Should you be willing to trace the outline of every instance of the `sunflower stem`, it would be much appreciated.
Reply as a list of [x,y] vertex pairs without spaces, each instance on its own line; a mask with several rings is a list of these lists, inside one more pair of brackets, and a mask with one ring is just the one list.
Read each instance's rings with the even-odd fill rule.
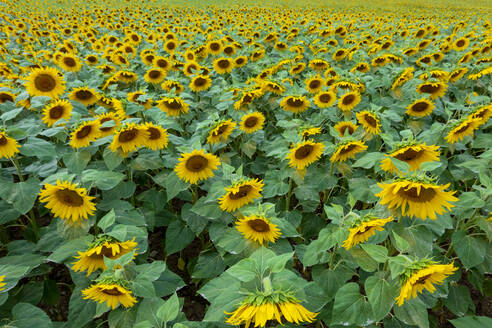
[[195,204],[197,202],[198,198],[198,190],[197,190],[198,188],[196,184],[190,186],[191,188],[191,189],[193,200],[192,204]]
[[286,197],[286,203],[285,210],[288,211],[289,211],[290,207],[290,200],[292,195],[293,189],[293,185],[292,178],[289,177],[289,191]]
[[263,282],[264,291],[266,295],[270,295],[271,294],[273,290],[272,289],[272,284],[269,276],[264,278],[263,277],[262,284]]

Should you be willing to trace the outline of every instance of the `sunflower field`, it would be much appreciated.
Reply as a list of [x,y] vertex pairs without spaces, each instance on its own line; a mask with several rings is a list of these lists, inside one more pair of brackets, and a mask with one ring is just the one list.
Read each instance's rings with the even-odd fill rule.
[[137,328],[293,327],[492,328],[492,1],[321,0],[310,3],[298,0],[265,1],[51,0],[1,0],[0,23],[0,327]]

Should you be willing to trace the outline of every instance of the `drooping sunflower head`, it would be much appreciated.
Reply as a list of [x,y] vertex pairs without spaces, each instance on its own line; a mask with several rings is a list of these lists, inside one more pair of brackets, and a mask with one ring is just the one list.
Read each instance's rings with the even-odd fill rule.
[[153,150],[159,150],[167,147],[168,143],[168,134],[166,129],[159,125],[156,125],[152,123],[148,122],[149,123],[144,124],[142,128],[147,130],[147,139],[145,143],[145,146]]
[[100,137],[100,126],[98,120],[93,120],[91,121],[86,121],[82,123],[75,128],[71,134],[71,138],[70,145],[71,147],[76,148],[86,147],[90,145],[90,143]]
[[138,246],[134,239],[122,242],[111,236],[107,235],[99,235],[94,242],[91,243],[86,251],[78,252],[78,256],[74,257],[78,260],[73,263],[72,269],[77,272],[87,271],[87,277],[93,272],[99,269],[106,270],[106,266],[103,258],[116,259],[134,250]]
[[57,100],[49,103],[43,110],[43,117],[42,119],[44,123],[50,127],[54,125],[58,121],[62,119],[66,121],[70,119],[73,107],[69,101],[63,100]]
[[94,104],[99,100],[100,96],[98,92],[93,89],[91,89],[87,87],[76,87],[78,88],[74,88],[69,94],[69,97],[71,100],[79,102],[86,106],[88,106]]
[[277,95],[281,95],[285,92],[286,88],[282,85],[278,83],[271,81],[264,81],[262,84],[263,89],[267,91],[271,92]]
[[[410,141],[412,142],[403,143],[397,146],[395,151],[394,151],[388,156],[395,158],[401,161],[405,162],[410,165],[409,171],[415,171],[419,169],[422,163],[432,161],[439,161],[439,146],[433,145],[429,146],[424,143],[420,144],[415,141]],[[381,161],[381,166],[382,170],[390,172],[398,172],[398,170],[394,164],[391,161],[389,157],[387,157]]]
[[61,73],[57,69],[49,67],[45,67],[43,68],[37,68],[33,69],[31,73],[28,77],[25,85],[26,89],[30,96],[47,96],[53,98],[57,98],[64,93],[65,89],[65,82]]
[[186,114],[188,112],[189,108],[188,104],[183,101],[183,99],[176,97],[170,98],[172,97],[163,97],[158,101],[156,106],[163,111],[169,116],[178,116],[182,114]]
[[379,218],[371,215],[367,215],[353,225],[349,230],[349,235],[344,242],[342,246],[348,250],[360,243],[367,241],[371,236],[375,235],[376,231],[384,231],[383,226],[387,223],[393,221],[393,217],[389,217],[385,219]]
[[409,116],[423,117],[428,115],[433,112],[433,110],[435,106],[431,100],[424,98],[420,99],[417,99],[411,104],[406,107],[406,114],[411,115]]
[[86,188],[79,187],[75,184],[70,182],[57,180],[56,185],[46,184],[39,194],[39,201],[42,203],[46,203],[45,207],[49,209],[54,216],[67,221],[72,224],[79,222],[82,219],[87,219],[88,217],[93,215],[96,209],[95,205],[92,201],[95,197],[88,196]]
[[302,96],[287,96],[281,100],[280,105],[285,111],[290,111],[294,113],[299,113],[303,112],[309,108],[310,104],[309,100],[306,97]]
[[205,153],[205,150],[195,150],[190,153],[181,154],[179,161],[174,170],[180,179],[191,184],[195,184],[202,180],[205,180],[209,178],[214,176],[213,170],[216,170],[220,164],[219,158],[212,154]]
[[0,159],[3,158],[7,158],[7,159],[12,157],[19,152],[20,147],[16,140],[7,136],[6,132],[0,130]]
[[335,151],[331,157],[329,162],[343,162],[350,158],[355,158],[355,155],[360,152],[365,151],[368,147],[361,141],[348,140],[340,143],[336,145]]
[[290,150],[286,158],[289,160],[289,166],[294,167],[299,170],[301,170],[308,166],[320,158],[323,153],[324,147],[323,143],[316,143],[310,140],[306,140],[298,144]]
[[381,198],[381,205],[387,205],[391,209],[397,210],[398,209],[403,216],[407,215],[411,217],[415,216],[423,220],[429,218],[433,220],[437,218],[436,214],[442,214],[455,206],[448,202],[455,202],[459,200],[453,196],[454,191],[443,191],[451,184],[441,185],[437,185],[433,180],[426,177],[412,176],[398,178],[389,183],[377,183],[383,190],[375,195]]
[[114,134],[112,143],[110,144],[109,149],[114,152],[121,150],[125,154],[138,149],[139,148],[146,145],[146,142],[149,137],[149,133],[146,128],[141,125],[137,125],[134,123],[128,123],[123,126]]
[[120,304],[127,308],[134,306],[137,301],[135,297],[133,296],[128,282],[120,280],[106,281],[102,280],[81,291],[84,296],[83,299],[90,299],[96,302],[102,303],[106,302],[107,306],[112,308],[113,310]]
[[230,120],[220,122],[210,131],[208,136],[207,139],[207,143],[211,144],[215,144],[220,142],[221,141],[226,142],[230,135],[233,131],[236,126],[236,122],[232,122],[232,119],[228,119]]
[[466,67],[460,67],[462,68],[458,68],[450,73],[449,76],[449,81],[453,82],[454,83],[458,81],[460,79],[468,72],[468,68]]
[[165,78],[167,74],[167,71],[163,69],[158,67],[154,67],[146,71],[145,76],[144,74],[144,79],[147,83],[158,84],[162,82]]
[[380,133],[381,131],[381,124],[380,119],[377,114],[371,111],[365,110],[360,112],[356,113],[356,116],[358,121],[363,127],[366,131],[370,133],[375,135]]
[[439,97],[442,97],[446,92],[447,88],[447,84],[444,82],[425,82],[420,84],[419,84],[416,89],[418,93],[422,94],[426,94],[430,95],[431,99],[435,99]]
[[351,110],[360,103],[361,99],[361,96],[359,92],[355,91],[351,91],[351,92],[346,93],[339,98],[338,102],[338,106],[342,111],[346,112]]
[[254,202],[254,200],[260,198],[262,189],[264,185],[262,180],[254,179],[247,180],[241,181],[230,186],[225,189],[226,193],[221,197],[219,199],[220,208],[224,211],[229,212],[233,212],[247,204]]
[[242,116],[240,124],[240,129],[245,132],[249,134],[249,133],[253,133],[263,128],[264,122],[265,122],[265,118],[263,114],[259,112],[253,112],[249,114],[247,114]]
[[236,222],[236,229],[243,234],[243,236],[247,239],[262,245],[265,243],[271,242],[273,243],[280,237],[281,233],[280,229],[268,219],[263,216],[252,215],[250,216],[245,216]]
[[115,73],[114,78],[118,81],[126,83],[131,83],[137,81],[138,77],[139,76],[135,73],[131,71],[123,70],[124,71],[119,71]]
[[356,130],[358,127],[359,126],[350,121],[340,121],[342,122],[338,122],[334,127],[334,129],[338,132],[341,137],[344,137],[345,135],[349,136],[353,134]]
[[197,92],[204,91],[210,88],[212,84],[212,82],[211,78],[207,75],[198,75],[194,77],[193,77],[189,85],[189,87],[192,91]]
[[330,63],[323,59],[318,58],[316,59],[312,59],[309,63],[309,67],[316,71],[323,71],[330,67]]
[[475,109],[470,115],[471,119],[476,119],[478,120],[480,125],[482,125],[488,122],[488,121],[492,115],[492,104],[487,104],[489,105],[482,106]]
[[470,116],[466,116],[454,124],[449,132],[446,136],[445,139],[447,142],[452,144],[462,140],[467,136],[473,135],[474,131],[479,128],[481,122],[481,118]]

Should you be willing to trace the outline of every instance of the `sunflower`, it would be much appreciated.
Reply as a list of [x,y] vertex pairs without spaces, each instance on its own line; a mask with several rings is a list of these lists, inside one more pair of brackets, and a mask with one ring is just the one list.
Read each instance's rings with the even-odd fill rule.
[[166,97],[164,97],[157,102],[156,106],[163,111],[169,116],[178,116],[181,114],[185,114],[187,113],[189,109],[188,104],[185,103],[181,98],[177,97],[172,98]]
[[232,72],[232,70],[234,67],[234,62],[231,58],[222,57],[215,60],[214,59],[213,66],[214,70],[219,74],[223,74]]
[[166,80],[161,84],[161,88],[166,91],[170,92],[174,92],[176,94],[180,94],[183,90],[184,92],[184,87],[177,81],[170,80]]
[[334,127],[335,130],[338,131],[338,132],[341,137],[345,136],[346,131],[350,137],[356,130],[358,127],[358,125],[356,125],[353,123],[349,121],[340,121],[342,122],[338,122]]
[[111,236],[103,235],[90,245],[86,251],[82,252],[78,251],[78,256],[74,257],[79,260],[73,263],[72,269],[76,272],[81,272],[87,270],[87,277],[93,272],[99,269],[106,270],[106,266],[104,262],[104,258],[108,258],[114,260],[134,250],[137,245],[134,238],[125,242],[121,242]]
[[406,276],[402,284],[400,294],[396,299],[398,305],[401,306],[407,300],[417,297],[417,293],[421,293],[425,288],[432,294],[436,289],[433,284],[442,284],[442,283],[446,277],[452,275],[458,268],[453,266],[455,264],[434,264],[437,262],[429,261],[424,267],[413,271]]
[[248,58],[245,56],[239,56],[234,59],[234,66],[237,67],[242,67],[246,65],[248,61]]
[[19,145],[16,140],[7,136],[6,133],[0,130],[0,158],[7,158],[7,159],[12,157],[19,152]]
[[270,220],[262,216],[252,215],[250,216],[245,216],[236,222],[236,229],[243,234],[243,236],[247,239],[260,244],[261,245],[270,242],[274,243],[281,236],[281,232],[277,225],[271,223]]
[[422,93],[429,94],[431,98],[431,99],[435,99],[444,95],[447,89],[447,84],[443,82],[426,82],[419,84],[416,89],[416,91],[420,94],[424,94]]
[[490,105],[483,106],[476,109],[469,115],[472,119],[477,119],[479,123],[479,125],[482,125],[488,122],[488,121],[492,115],[492,104],[488,104]]
[[285,92],[286,88],[282,85],[276,82],[270,81],[264,81],[262,85],[264,90],[271,92],[277,95],[281,95]]
[[26,89],[30,96],[47,96],[53,98],[57,98],[64,93],[65,89],[65,81],[63,80],[63,76],[61,72],[54,68],[48,67],[43,68],[34,68],[28,77],[25,85]]
[[393,217],[388,217],[387,219],[383,219],[375,217],[369,215],[369,216],[364,217],[364,219],[355,226],[349,229],[349,235],[342,245],[346,250],[348,250],[360,243],[367,241],[371,236],[375,235],[376,231],[384,231],[383,226],[387,223],[393,221]]
[[167,74],[167,71],[163,69],[158,67],[154,67],[146,71],[146,72],[144,76],[144,80],[148,83],[157,84],[162,82],[165,78]]
[[247,114],[242,116],[241,121],[239,125],[240,129],[248,134],[253,133],[263,128],[263,125],[265,121],[265,118],[263,114],[259,112],[253,112],[249,114]]
[[456,125],[454,125],[445,138],[447,142],[451,144],[455,143],[464,139],[464,137],[473,135],[474,131],[479,128],[481,120],[479,118],[475,118],[471,116],[467,116],[459,121]]
[[[98,119],[99,125],[99,130],[100,132],[99,136],[100,138],[105,137],[114,133],[119,126],[121,122],[121,120],[120,116],[113,112],[108,112],[110,113],[104,113],[96,116],[97,121]],[[101,126],[105,123],[110,121],[114,121],[114,125],[110,126]]]
[[460,79],[468,72],[468,68],[464,67],[462,67],[452,71],[449,75],[449,81],[453,82],[454,83],[458,81]]
[[346,93],[339,98],[338,103],[338,107],[343,111],[349,111],[359,104],[361,100],[361,96],[359,92],[355,91],[351,91],[351,92]]
[[156,56],[158,57],[154,57],[152,62],[153,66],[160,68],[167,71],[171,70],[172,66],[172,61],[167,58],[160,56]]
[[209,54],[216,55],[220,54],[223,50],[223,46],[221,42],[219,41],[211,41],[207,43],[206,48],[207,46],[207,51]]
[[230,119],[229,120],[218,123],[215,128],[210,131],[208,136],[207,139],[207,143],[211,144],[215,144],[220,142],[221,141],[226,142],[228,138],[234,129],[236,125],[237,124]]
[[226,323],[238,326],[244,325],[247,328],[250,323],[254,323],[254,327],[265,327],[270,320],[275,320],[282,325],[281,317],[283,316],[285,320],[300,326],[299,323],[304,322],[313,322],[318,314],[318,313],[311,312],[301,305],[299,300],[292,296],[282,292],[270,292],[264,293],[258,292],[246,298],[238,308],[233,313],[226,313],[232,316],[226,319]]
[[320,108],[326,108],[330,107],[334,104],[336,100],[336,96],[334,92],[330,91],[319,91],[314,97],[314,103]]
[[114,152],[115,152],[119,149],[125,154],[135,150],[141,147],[146,145],[146,143],[149,138],[149,133],[147,129],[140,125],[136,125],[135,123],[128,123],[123,126],[114,134],[112,143],[110,144],[109,149]]
[[43,110],[43,116],[42,121],[50,127],[54,125],[57,121],[63,119],[67,121],[70,119],[73,107],[69,101],[63,100],[57,100],[48,104]]
[[422,163],[426,162],[435,161],[439,161],[439,146],[433,145],[429,146],[424,143],[420,144],[413,142],[409,145],[403,145],[395,151],[388,155],[389,156],[381,161],[381,166],[382,170],[390,172],[398,172],[397,168],[394,165],[389,157],[392,157],[409,164],[411,172],[419,169]]
[[15,102],[16,96],[16,95],[10,92],[5,91],[1,91],[3,92],[0,92],[0,104],[3,104],[7,102]]
[[77,101],[81,103],[86,106],[88,106],[94,104],[99,100],[100,96],[96,90],[92,89],[87,88],[89,87],[77,87],[79,88],[74,88],[69,94],[69,98],[74,101]]
[[364,151],[368,148],[362,141],[347,141],[341,143],[336,146],[336,149],[330,159],[330,162],[341,162],[345,161],[349,158],[354,158],[357,153]]
[[209,178],[214,176],[213,170],[216,170],[220,164],[219,158],[212,154],[208,154],[203,150],[195,150],[190,153],[181,154],[181,156],[179,159],[179,163],[175,166],[174,170],[180,179],[191,184],[195,184],[201,180],[205,180]]
[[303,96],[287,96],[281,100],[280,105],[285,111],[290,111],[294,113],[298,113],[303,112],[309,108],[310,104],[309,100],[305,99],[307,98]]
[[147,130],[148,134],[147,139],[144,146],[153,150],[159,150],[167,147],[168,143],[168,137],[167,130],[158,125],[148,122],[141,127]]
[[314,59],[310,60],[309,65],[309,67],[316,71],[321,71],[325,70],[330,66],[329,62],[328,62],[323,59],[316,58],[318,59]]
[[422,117],[429,115],[433,110],[435,106],[431,101],[425,98],[420,99],[416,100],[413,103],[406,107],[406,114],[413,116]]
[[361,62],[354,66],[354,67],[349,71],[353,73],[357,72],[364,73],[368,73],[370,70],[370,66],[369,64],[365,62]]
[[187,61],[183,68],[183,73],[187,76],[189,77],[197,73],[201,68],[199,64],[195,61]]
[[6,288],[2,288],[7,284],[3,282],[5,278],[5,275],[1,275],[3,276],[0,276],[0,291],[6,290],[4,289]]
[[87,121],[83,122],[74,129],[71,134],[70,146],[73,148],[78,148],[85,147],[89,146],[91,141],[95,141],[96,139],[100,137],[99,123],[96,119],[91,121]]
[[257,198],[261,197],[261,192],[264,185],[262,180],[254,179],[249,179],[251,180],[242,181],[235,184],[229,187],[225,188],[226,194],[219,198],[219,202],[221,210],[228,212],[233,212],[243,206],[252,202]]
[[461,51],[467,48],[470,43],[470,41],[469,39],[465,37],[460,37],[462,38],[459,38],[453,42],[453,49],[456,51]]
[[151,99],[145,99],[147,100],[138,99],[142,96],[146,96],[146,93],[143,91],[133,91],[135,92],[131,92],[127,93],[127,97],[128,101],[144,106],[145,109],[149,109],[151,108],[153,104],[153,100]]
[[74,55],[72,54],[64,54],[58,61],[59,66],[64,70],[67,71],[73,72],[77,72],[81,69],[82,65],[81,61]]
[[204,91],[210,88],[212,84],[212,82],[211,78],[207,75],[196,75],[191,81],[189,85],[189,87],[192,91],[197,92]]
[[437,219],[436,214],[442,214],[454,206],[449,201],[455,202],[459,199],[453,196],[456,191],[442,191],[450,186],[450,184],[442,185],[437,185],[431,181],[420,179],[401,178],[389,183],[377,183],[383,190],[375,196],[381,197],[381,205],[388,204],[389,209],[395,209],[399,208],[403,216],[407,215],[411,217],[415,216],[423,220],[429,218],[433,220]]
[[348,54],[349,53],[347,49],[339,48],[341,49],[336,50],[332,55],[332,59],[335,61],[340,61],[344,59]]
[[306,87],[307,90],[311,93],[315,93],[321,90],[321,89],[323,85],[323,79],[318,75],[317,75],[310,78],[305,81]]
[[96,56],[98,55],[90,54],[85,57],[86,62],[89,66],[93,66],[98,64],[99,62],[99,58]]
[[99,282],[81,291],[84,296],[83,299],[90,299],[97,302],[102,303],[106,302],[107,306],[112,308],[114,310],[120,303],[126,308],[134,306],[137,301],[135,297],[132,296],[132,292],[129,288],[125,288],[121,283],[111,282],[113,283],[105,283]]
[[44,206],[48,208],[53,215],[62,219],[72,221],[71,223],[75,223],[82,219],[87,219],[88,217],[93,215],[96,209],[95,204],[91,201],[96,197],[88,196],[86,188],[79,187],[75,184],[70,182],[57,180],[56,185],[46,184],[39,194],[39,201],[42,203],[48,203]]
[[319,127],[311,127],[307,128],[304,128],[301,132],[300,134],[304,140],[310,136],[316,135],[321,133],[321,128]]
[[363,127],[366,131],[370,133],[375,135],[380,133],[381,131],[381,124],[378,115],[373,112],[365,110],[360,112],[356,113],[356,116],[358,121]]
[[292,67],[291,68],[289,71],[290,75],[294,75],[299,74],[305,69],[306,65],[305,63],[298,63]]
[[320,158],[322,154],[325,146],[321,143],[316,143],[310,140],[307,140],[296,144],[290,151],[286,158],[289,160],[289,166],[294,167],[299,170],[303,169],[314,162]]

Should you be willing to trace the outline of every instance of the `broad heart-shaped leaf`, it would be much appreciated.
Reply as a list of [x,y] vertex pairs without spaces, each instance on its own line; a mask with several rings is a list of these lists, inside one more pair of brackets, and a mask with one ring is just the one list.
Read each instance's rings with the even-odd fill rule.
[[383,158],[385,158],[385,154],[378,152],[371,152],[373,153],[368,153],[358,159],[352,166],[353,167],[361,167],[367,169],[371,168],[376,165],[378,165]]
[[167,201],[170,201],[172,199],[182,191],[186,190],[188,188],[189,184],[185,182],[180,179],[179,178],[173,170],[166,178],[164,184],[166,190],[167,196]]
[[147,326],[142,323],[142,327],[162,327],[163,323],[162,319],[158,317],[157,313],[159,309],[166,302],[160,298],[154,298],[144,298],[140,303],[139,301],[137,315],[135,322],[135,325],[146,321],[151,324],[151,326]]
[[237,263],[228,269],[226,272],[235,278],[240,280],[244,282],[248,282],[253,280],[256,276],[256,261],[250,258],[246,258],[241,260]]
[[375,320],[378,321],[384,318],[388,314],[392,307],[395,302],[395,297],[397,296],[398,290],[397,286],[395,284],[391,284],[378,275],[374,275],[366,279],[364,287],[370,304],[372,308]]
[[83,151],[77,151],[64,154],[62,158],[65,165],[68,169],[69,171],[74,173],[79,174],[83,171],[89,162],[91,158],[91,156],[90,152],[86,150],[81,150]]
[[56,249],[48,258],[48,260],[57,263],[62,263],[67,259],[73,256],[77,255],[77,251],[83,251],[87,250],[88,246],[93,240],[93,235],[87,235],[77,239],[67,241]]
[[409,171],[410,167],[411,166],[407,163],[403,161],[396,159],[398,158],[392,157],[391,156],[387,158],[389,158],[394,166],[395,166],[397,170],[403,173],[405,173]]
[[226,266],[222,257],[218,252],[214,251],[207,251],[201,253],[195,266],[192,274],[192,278],[201,278],[199,279],[216,277],[222,273],[226,267]]
[[13,321],[9,324],[18,328],[30,328],[34,327],[39,328],[48,328],[52,327],[51,320],[45,312],[39,308],[31,304],[27,303],[18,303],[12,308]]
[[388,258],[388,251],[385,247],[377,245],[371,244],[360,244],[363,250],[373,259],[380,263],[385,263]]
[[287,262],[291,259],[292,259],[294,252],[290,252],[288,253],[287,253],[272,257],[267,260],[267,265],[269,269],[272,273],[277,273],[283,270]]
[[457,328],[479,328],[492,327],[492,318],[487,317],[483,316],[466,316],[461,318],[450,320],[450,322]]
[[115,220],[115,214],[114,209],[112,209],[100,219],[97,224],[100,228],[104,231],[112,225],[114,224]]
[[161,261],[155,261],[151,263],[141,264],[136,267],[136,269],[138,273],[137,278],[144,279],[150,281],[154,281],[158,279],[165,270],[166,266],[165,262]]
[[403,306],[396,306],[393,308],[396,317],[403,322],[408,325],[415,325],[421,328],[429,328],[428,312],[424,303],[418,298],[414,298],[404,302]]
[[166,239],[165,250],[168,255],[178,252],[185,248],[195,237],[195,235],[192,230],[187,227],[181,220],[174,220],[168,227],[166,231]]
[[157,312],[157,316],[164,322],[169,322],[174,320],[178,316],[179,310],[179,301],[178,297],[176,293],[174,293],[164,304],[160,306]]
[[46,157],[55,158],[56,156],[56,152],[54,144],[43,139],[38,138],[34,137],[29,137],[26,143],[24,143],[20,149],[20,154],[27,156],[34,156],[40,158]]
[[[27,265],[19,265],[1,264],[0,269],[1,274],[5,276],[3,283],[6,283],[2,288],[2,292],[5,293],[14,287],[15,287],[19,280],[22,278],[30,271],[31,267]],[[8,258],[9,257],[3,257]]]
[[95,184],[99,189],[104,190],[109,190],[113,188],[121,182],[126,176],[122,173],[118,172],[90,169],[82,172],[82,182],[91,182]]
[[88,323],[92,321],[94,316],[96,312],[96,303],[92,301],[88,300],[84,300],[81,292],[81,288],[76,287],[73,291],[70,299],[68,319],[66,327],[75,328],[84,327]]
[[274,257],[275,253],[267,248],[265,247],[261,247],[255,251],[250,257],[252,259],[256,262],[256,269],[258,273],[262,276],[269,268],[268,264],[268,260]]
[[123,307],[118,307],[117,309],[113,310],[109,313],[108,319],[108,323],[110,328],[133,328],[135,321],[137,313],[137,307],[135,306],[127,309]]
[[191,209],[191,211],[206,218],[213,220],[217,219],[222,216],[223,213],[219,206],[219,203],[216,201],[207,201],[204,196],[195,203]]
[[445,306],[452,312],[458,316],[462,316],[465,315],[468,309],[471,308],[475,311],[475,307],[470,294],[468,287],[461,285],[455,285],[449,287],[449,292],[447,297],[443,299]]
[[225,315],[224,311],[231,312],[237,308],[240,302],[245,296],[239,293],[241,285],[240,281],[230,275],[229,273],[225,272],[224,274],[210,281],[201,288],[198,292],[201,296],[208,300],[211,304],[207,310],[204,321],[223,321]]
[[22,214],[26,214],[32,208],[34,204],[38,194],[41,188],[40,184],[40,180],[34,177],[30,177],[27,181],[15,183],[10,185],[11,186],[9,194],[4,198],[7,202],[13,205],[14,209]]
[[454,233],[451,238],[453,246],[458,256],[463,264],[465,268],[469,269],[476,266],[480,264],[484,261],[486,252],[486,248],[484,243],[474,237],[468,236],[461,230]]
[[371,305],[366,301],[364,296],[360,294],[360,286],[356,283],[353,282],[346,284],[338,290],[335,297],[335,301],[332,314],[332,318],[331,325],[342,325],[346,326],[350,325],[367,326],[373,322]]

